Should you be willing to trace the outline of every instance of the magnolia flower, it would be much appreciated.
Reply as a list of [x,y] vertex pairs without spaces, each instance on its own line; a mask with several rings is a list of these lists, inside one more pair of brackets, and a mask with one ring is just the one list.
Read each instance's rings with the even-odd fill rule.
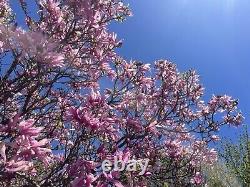
[[149,71],[150,69],[150,64],[144,64],[140,66],[140,69],[143,71]]
[[220,139],[220,137],[216,135],[212,135],[211,138],[213,141],[219,141]]
[[114,171],[110,173],[108,173],[104,172],[103,174],[107,180],[113,184],[117,187],[124,187],[120,181],[116,179],[118,174],[119,173]]
[[[33,172],[32,168],[34,159],[39,160],[47,164],[48,164],[51,159],[51,153],[52,153],[50,149],[46,147],[49,142],[47,139],[42,139],[38,141],[36,139],[40,134],[43,128],[34,126],[34,120],[32,119],[27,120],[19,122],[20,120],[18,113],[8,124],[9,127],[14,127],[17,131],[16,137],[12,141],[8,143],[9,149],[11,149],[11,152],[7,152],[15,155],[7,156],[5,143],[3,142],[0,143],[0,154],[3,159],[4,163],[5,170],[8,172],[27,171]],[[9,161],[7,157],[11,159]]]
[[1,40],[0,43],[0,53],[4,52],[4,44]]
[[91,90],[90,96],[88,97],[88,101],[91,106],[97,106],[103,104],[104,100],[100,94],[100,93],[99,91],[95,92],[94,90]]
[[63,63],[65,59],[63,55],[61,54],[59,54],[54,52],[51,52],[43,54],[45,55],[44,59],[41,59],[46,63],[47,61],[49,65],[53,66],[57,66],[62,67],[63,65]]
[[0,141],[0,155],[2,158],[4,163],[5,161],[6,163],[6,152],[5,154],[6,148],[5,143]]
[[195,176],[194,176],[192,180],[191,178],[191,183],[195,184],[196,185],[201,185],[203,182],[203,178],[200,172],[196,172]]
[[15,172],[22,171],[26,171],[30,170],[33,166],[32,162],[26,161],[20,161],[10,160],[10,161],[6,163],[5,168],[5,170],[8,172],[12,172],[10,173]]
[[34,137],[38,136],[43,129],[43,127],[33,127],[34,121],[35,120],[31,119],[29,120],[23,121],[19,123],[17,128],[19,129],[19,133],[22,135],[29,136],[34,136]]
[[[0,29],[0,34],[1,46],[3,46],[7,49],[14,49],[18,50],[22,53],[22,57],[25,58],[35,58],[39,63],[43,63],[48,65],[49,66],[62,66],[63,64],[64,59],[64,55],[61,54],[56,52],[55,51],[57,47],[54,42],[50,41],[49,40],[49,39],[40,32],[33,32],[35,31],[27,32],[25,31],[20,28],[13,30],[5,26],[1,26]],[[4,48],[0,47],[1,51],[2,50]]]

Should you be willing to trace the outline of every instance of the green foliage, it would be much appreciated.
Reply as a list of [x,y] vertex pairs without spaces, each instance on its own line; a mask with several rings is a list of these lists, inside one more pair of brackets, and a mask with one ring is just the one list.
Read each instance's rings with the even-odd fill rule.
[[216,163],[211,166],[212,165],[204,166],[203,168],[203,172],[205,176],[205,182],[208,187],[241,187],[240,183],[238,182],[237,178],[231,170],[227,168],[225,164],[221,163],[217,162],[219,163]]
[[167,183],[165,182],[164,181],[163,187],[169,187]]
[[232,171],[237,177],[241,182],[243,187],[250,187],[250,139],[247,127],[245,127],[243,133],[241,134],[237,143],[234,143],[230,140],[225,140],[222,147],[220,154],[221,157],[225,163],[228,169]]

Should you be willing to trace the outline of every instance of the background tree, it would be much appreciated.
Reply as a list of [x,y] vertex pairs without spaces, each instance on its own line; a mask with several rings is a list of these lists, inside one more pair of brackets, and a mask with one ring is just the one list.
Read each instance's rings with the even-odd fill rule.
[[217,162],[212,165],[204,166],[203,169],[202,169],[205,176],[205,184],[210,187],[210,186],[213,187],[240,187],[241,185],[241,184],[238,180],[237,176],[228,168],[226,166],[224,163]]
[[[25,25],[18,23],[9,3],[18,2],[3,0],[0,3],[0,50],[1,54],[0,79],[0,182],[1,186],[38,186],[42,187],[55,186],[118,186],[150,186],[153,181],[166,181],[175,186],[201,185],[203,181],[201,173],[201,164],[212,164],[217,158],[217,152],[208,146],[211,141],[218,141],[217,133],[221,126],[229,124],[237,126],[241,124],[243,117],[237,110],[238,101],[228,96],[213,96],[207,104],[202,100],[203,88],[199,82],[199,78],[195,71],[191,70],[183,73],[179,72],[173,63],[163,60],[158,60],[152,68],[147,64],[136,61],[128,62],[117,55],[114,50],[122,44],[113,33],[109,32],[108,25],[111,21],[123,21],[130,13],[128,7],[118,0],[49,0],[31,1],[19,0],[19,4],[25,16]],[[125,162],[133,158],[150,158],[150,163],[145,174],[140,176],[138,171],[131,172],[123,171],[111,171],[107,173],[102,171],[101,164],[106,159],[113,161],[115,155]],[[162,160],[166,163],[159,167],[158,160]],[[105,88],[106,83],[110,84]]]
[[241,135],[240,136],[239,141],[235,142],[229,140],[225,140],[222,147],[221,154],[223,161],[225,161],[227,167],[235,174],[242,184],[242,186],[246,187],[250,186],[250,143],[249,134],[246,126],[245,126]]

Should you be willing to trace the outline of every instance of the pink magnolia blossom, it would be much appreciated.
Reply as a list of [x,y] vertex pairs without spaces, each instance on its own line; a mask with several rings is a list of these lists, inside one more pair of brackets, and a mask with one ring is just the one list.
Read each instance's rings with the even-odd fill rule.
[[26,161],[22,161],[10,160],[10,161],[6,163],[5,167],[6,171],[11,173],[14,172],[23,171],[21,172],[26,171],[32,170],[30,169],[33,167],[32,162]]
[[34,137],[38,136],[43,128],[44,127],[33,127],[34,121],[35,120],[31,119],[29,120],[23,121],[18,124],[17,127],[19,129],[19,133],[22,135],[29,136],[34,136]]
[[[46,148],[49,142],[47,139],[42,139],[38,141],[36,139],[40,134],[43,128],[39,127],[34,127],[34,121],[33,119],[22,121],[19,119],[19,115],[15,115],[14,119],[8,124],[17,131],[17,135],[12,142],[9,142],[7,147],[4,143],[5,142],[1,142],[1,155],[3,158],[3,162],[5,166],[6,171],[8,172],[27,171],[31,171],[33,166],[32,159],[36,159],[41,161],[45,163],[45,164],[49,164],[51,157],[51,150],[48,148]],[[14,153],[10,160],[7,159],[6,150],[11,150],[12,153]],[[8,154],[8,158],[10,157]]]
[[202,176],[200,172],[197,172],[191,181],[193,183],[197,185],[198,185],[202,184],[203,180]]
[[4,142],[0,142],[0,154],[3,160],[3,162],[6,162],[6,152],[5,154],[6,150],[6,147]]

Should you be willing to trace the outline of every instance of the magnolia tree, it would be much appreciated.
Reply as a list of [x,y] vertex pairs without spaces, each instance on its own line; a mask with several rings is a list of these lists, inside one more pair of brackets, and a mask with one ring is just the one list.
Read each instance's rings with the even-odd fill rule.
[[[203,88],[199,82],[199,78],[195,71],[179,72],[174,64],[163,60],[158,61],[152,66],[135,61],[127,62],[115,53],[115,49],[121,45],[115,34],[108,31],[108,25],[113,21],[122,21],[131,14],[127,6],[118,0],[44,0],[28,1],[22,0],[16,1],[0,0],[0,7],[0,123],[0,186],[60,186],[87,187],[96,186],[100,187],[109,186],[149,186],[162,181],[174,186],[187,185],[199,185],[203,183],[202,174],[200,168],[202,164],[212,164],[216,159],[217,155],[215,150],[209,148],[209,142],[219,140],[217,133],[221,126],[228,124],[238,126],[242,120],[242,115],[236,111],[237,101],[228,96],[213,96],[207,104],[202,101]],[[12,5],[21,9],[25,19],[23,24],[17,21],[15,12],[11,9]]]

